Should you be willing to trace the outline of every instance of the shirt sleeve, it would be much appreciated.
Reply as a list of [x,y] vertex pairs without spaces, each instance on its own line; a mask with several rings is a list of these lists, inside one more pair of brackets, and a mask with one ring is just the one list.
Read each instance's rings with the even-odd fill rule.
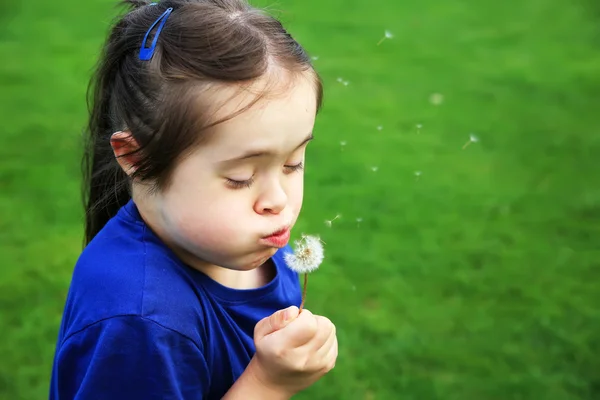
[[203,351],[194,341],[153,321],[136,316],[118,316],[98,322],[71,336],[64,342],[57,353],[53,375],[53,392],[51,398],[57,400],[69,400],[108,399],[112,400],[157,399],[202,399],[209,386],[209,374]]

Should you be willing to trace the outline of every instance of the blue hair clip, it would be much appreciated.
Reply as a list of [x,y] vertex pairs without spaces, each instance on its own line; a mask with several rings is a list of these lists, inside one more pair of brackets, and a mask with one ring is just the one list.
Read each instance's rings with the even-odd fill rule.
[[[160,34],[167,20],[173,9],[172,7],[169,7],[150,27],[146,33],[141,46],[139,55],[139,59],[143,61],[147,61],[151,59],[154,53],[158,40]],[[160,24],[157,29],[150,47],[146,48],[147,39],[150,34],[154,28],[160,21]]]

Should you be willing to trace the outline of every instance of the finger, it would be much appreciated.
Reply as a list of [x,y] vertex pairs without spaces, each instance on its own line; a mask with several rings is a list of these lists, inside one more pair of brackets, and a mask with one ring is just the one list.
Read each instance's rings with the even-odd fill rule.
[[297,317],[299,312],[298,307],[292,306],[285,309],[277,311],[268,317],[264,318],[257,323],[254,330],[254,337],[255,341],[262,339],[265,336],[282,329]]
[[323,369],[325,373],[330,371],[331,370],[335,367],[338,355],[338,343],[337,336],[336,336],[333,344],[330,348],[329,351],[323,360],[323,365],[324,365]]
[[330,330],[328,336],[326,340],[315,352],[312,358],[320,365],[323,365],[323,363],[328,357],[332,347],[336,345],[337,341],[337,338],[335,326],[332,327],[334,328]]
[[312,341],[312,345],[313,351],[317,351],[327,342],[333,332],[335,336],[335,327],[333,323],[327,318],[322,316],[315,316],[317,323],[317,333]]
[[283,329],[276,332],[273,334],[281,335],[287,342],[289,347],[300,347],[310,342],[314,337],[317,332],[317,320],[313,314],[308,310],[304,309],[301,313]]

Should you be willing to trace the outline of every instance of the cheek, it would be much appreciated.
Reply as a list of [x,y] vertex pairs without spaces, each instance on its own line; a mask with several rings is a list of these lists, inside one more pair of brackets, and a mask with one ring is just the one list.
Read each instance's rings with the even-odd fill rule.
[[221,182],[210,182],[205,181],[195,186],[174,186],[165,199],[163,212],[168,223],[170,231],[179,238],[179,240],[195,247],[221,249],[233,243],[239,244],[245,240],[244,230],[248,216],[248,212],[244,210],[244,192],[232,191],[224,187]]
[[183,196],[170,203],[165,211],[169,214],[173,227],[182,233],[181,234],[195,241],[213,241],[217,243],[223,240],[233,239],[237,228],[239,232],[240,215],[239,217],[239,208],[225,197],[221,196],[217,193],[208,196],[209,191],[198,191],[197,193],[187,196]]
[[297,213],[299,213],[302,206],[303,200],[303,189],[304,179],[303,174],[299,174],[294,177],[288,189],[288,198],[289,206]]

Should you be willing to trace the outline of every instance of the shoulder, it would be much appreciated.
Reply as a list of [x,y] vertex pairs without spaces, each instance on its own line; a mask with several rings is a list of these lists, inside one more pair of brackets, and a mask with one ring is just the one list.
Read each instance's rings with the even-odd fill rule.
[[182,334],[149,319],[137,316],[117,316],[98,321],[78,331],[72,333],[62,344],[57,351],[52,375],[52,398],[111,398],[115,399],[146,398],[202,398],[202,394],[210,387],[210,376],[204,355],[204,350],[200,344]]
[[144,224],[118,215],[114,218],[83,251],[75,267],[64,312],[62,338],[98,322],[119,316],[135,316],[153,321],[163,326],[199,340],[202,332],[197,327],[202,325],[202,307],[206,304],[202,291],[198,290],[195,283],[179,260],[156,238]]
[[108,351],[115,354],[138,353],[142,357],[151,356],[151,352],[167,352],[172,355],[184,348],[198,354],[202,354],[204,350],[203,344],[177,331],[148,318],[135,315],[119,315],[99,320],[67,335],[64,339],[60,349],[79,347],[83,349],[97,348],[100,352]]

